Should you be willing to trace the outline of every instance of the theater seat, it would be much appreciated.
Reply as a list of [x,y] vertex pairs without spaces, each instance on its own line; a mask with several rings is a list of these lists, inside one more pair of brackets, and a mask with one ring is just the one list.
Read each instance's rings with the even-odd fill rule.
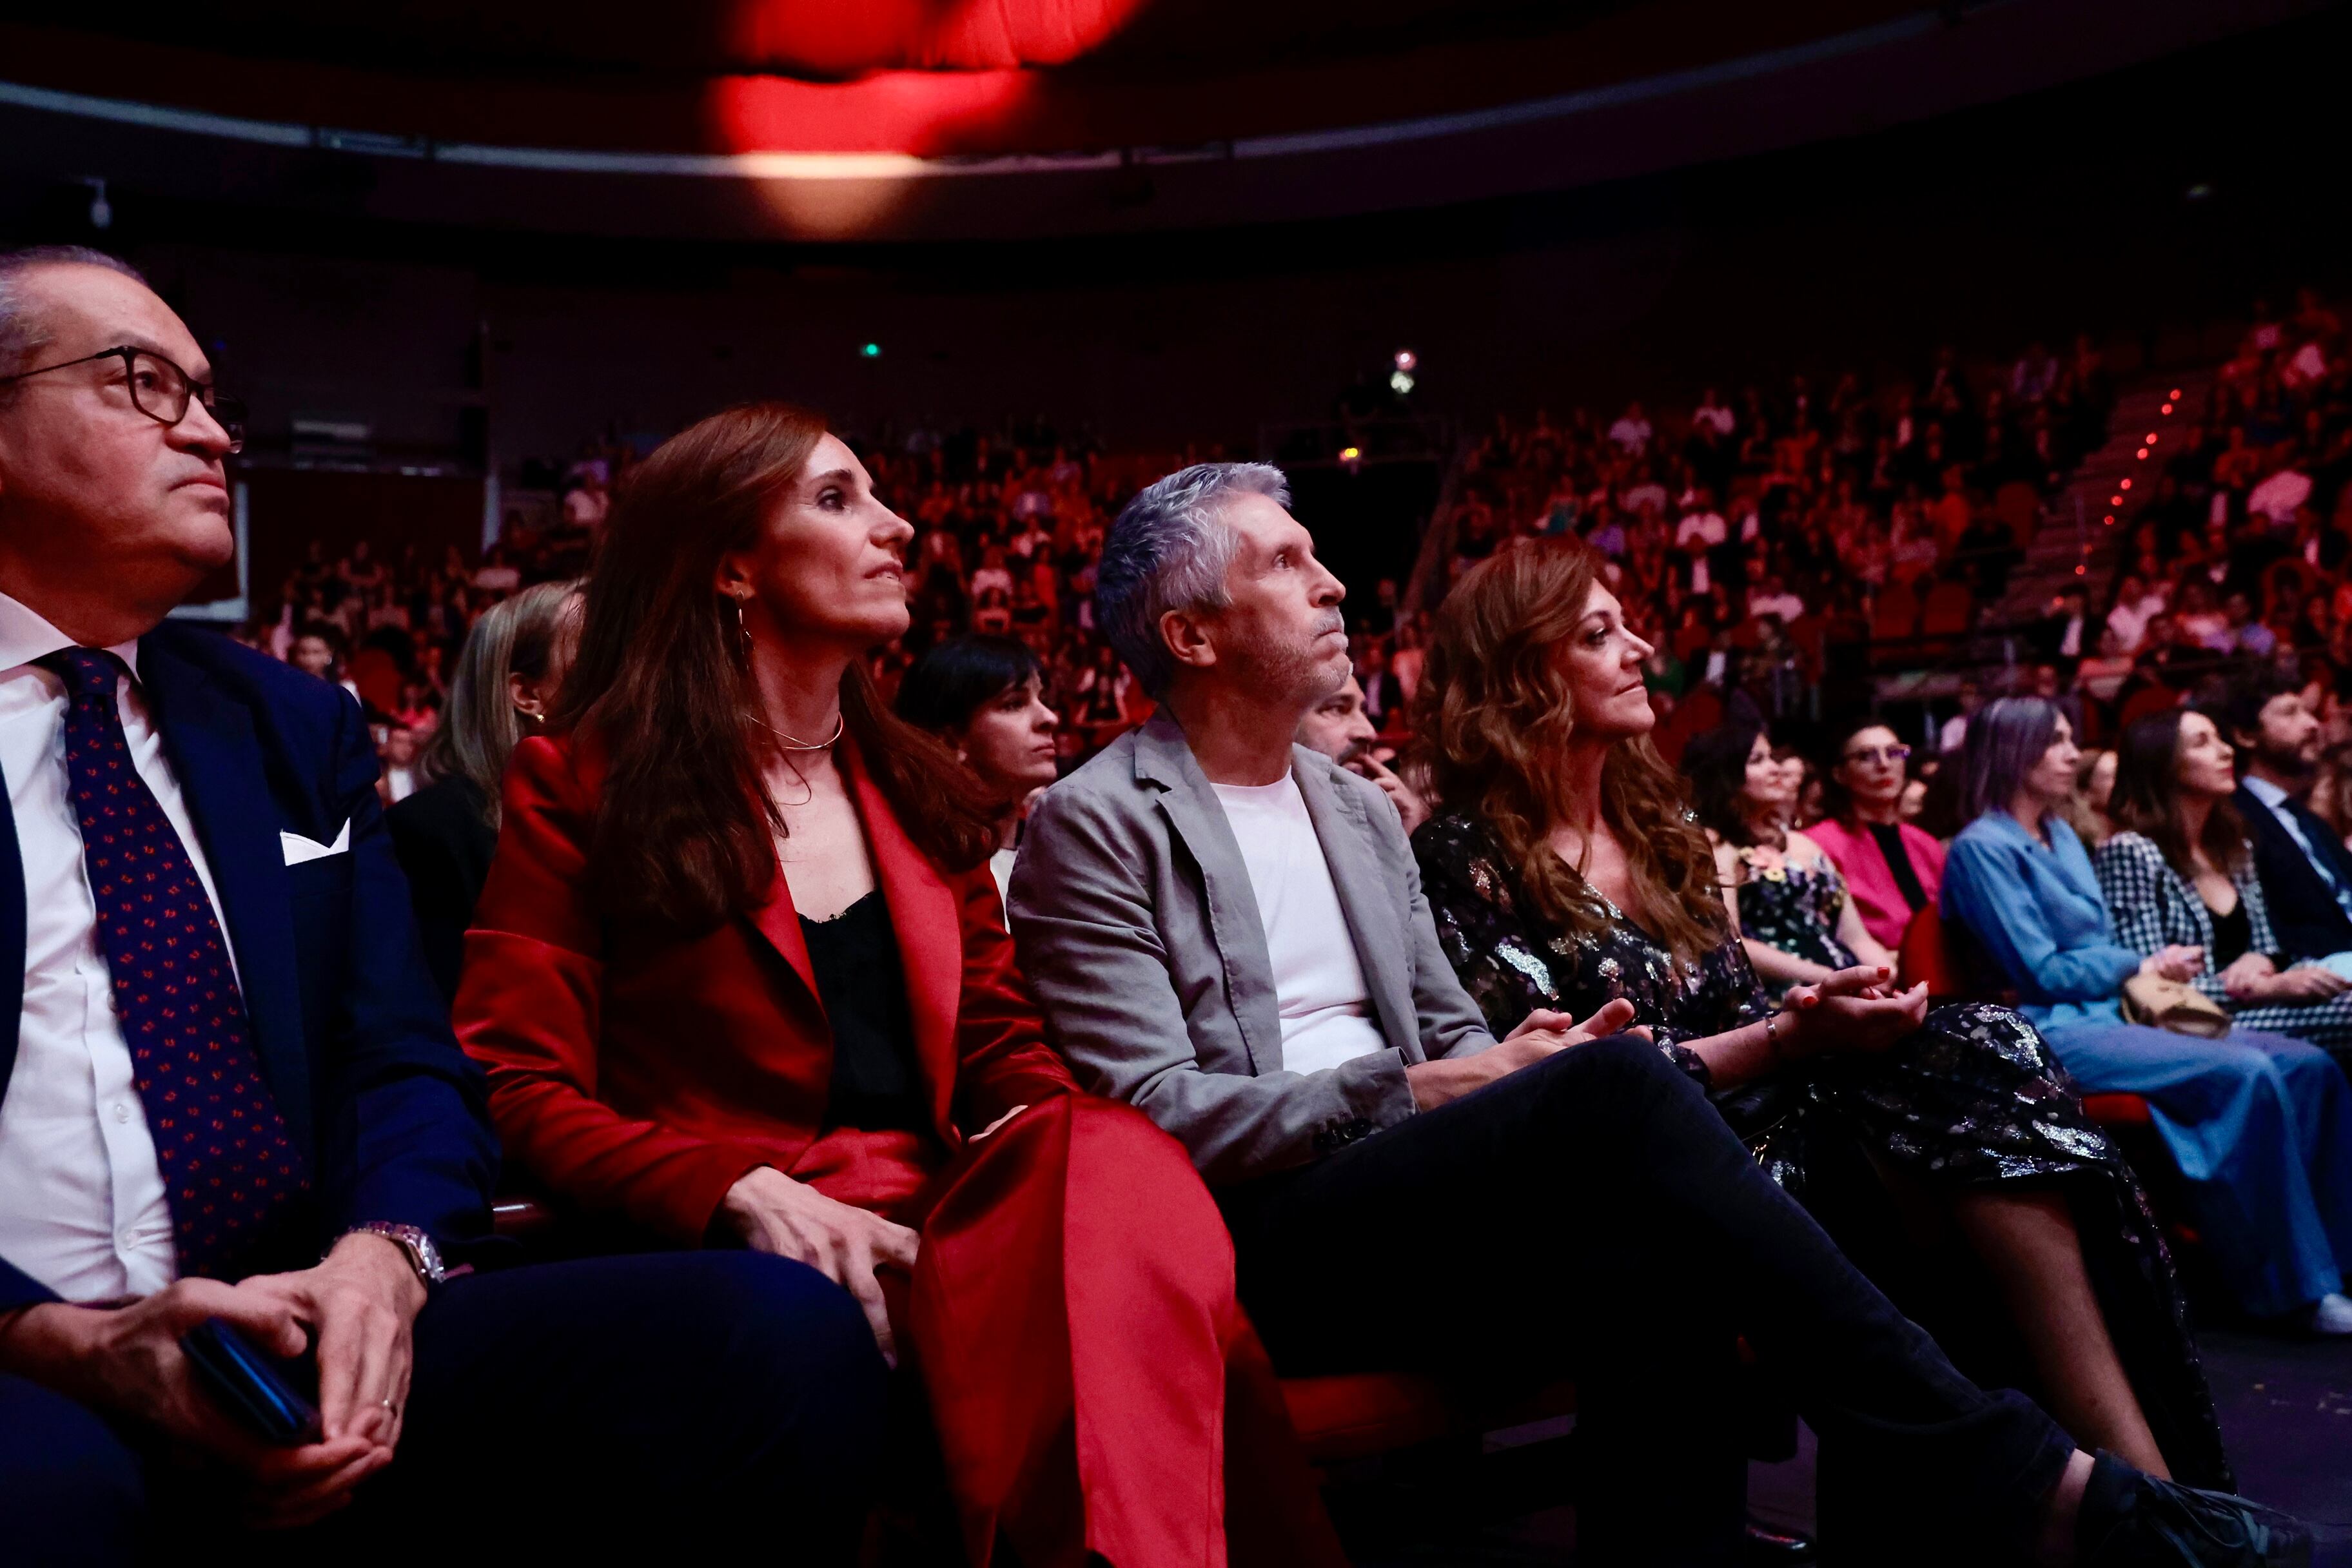
[[1981,1000],[2014,1006],[2017,995],[1998,974],[1990,961],[1963,927],[1947,925],[1932,902],[1915,912],[1897,948],[1897,984],[1905,988],[1925,982],[1931,1002]]
[[2085,1112],[2093,1121],[2108,1130],[2126,1127],[2152,1127],[2154,1123],[2148,1102],[2138,1095],[2127,1093],[2086,1094],[2083,1100]]

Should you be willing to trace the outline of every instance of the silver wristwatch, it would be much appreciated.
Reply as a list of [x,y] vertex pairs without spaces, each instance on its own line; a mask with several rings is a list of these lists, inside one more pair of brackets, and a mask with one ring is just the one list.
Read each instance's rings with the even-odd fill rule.
[[429,1235],[418,1226],[395,1222],[370,1221],[353,1226],[344,1235],[367,1234],[380,1236],[400,1246],[407,1255],[412,1267],[428,1291],[444,1283],[448,1276],[436,1247]]

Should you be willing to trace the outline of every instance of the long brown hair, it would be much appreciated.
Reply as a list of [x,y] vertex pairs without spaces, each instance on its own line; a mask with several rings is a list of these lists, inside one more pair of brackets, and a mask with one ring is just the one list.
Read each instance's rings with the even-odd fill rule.
[[[689,929],[707,929],[766,898],[778,869],[773,842],[784,826],[761,780],[774,741],[752,716],[757,700],[732,605],[723,604],[715,584],[721,555],[751,545],[769,510],[798,475],[827,427],[816,414],[770,401],[712,415],[664,444],[631,474],[616,500],[587,590],[578,654],[558,697],[552,725],[593,746],[607,767],[590,838],[586,879],[593,900],[609,913],[655,916]],[[978,864],[995,844],[991,805],[950,750],[887,711],[861,659],[845,671],[840,692],[845,734],[911,840],[936,861],[955,871]]]
[[[1598,934],[1609,922],[1589,883],[1547,846],[1547,832],[1567,810],[1553,760],[1574,730],[1573,702],[1557,650],[1578,628],[1601,563],[1596,552],[1577,541],[1527,544],[1491,557],[1465,574],[1438,611],[1415,710],[1416,729],[1431,754],[1434,784],[1446,808],[1473,812],[1496,837],[1528,899],[1545,919],[1574,935]],[[1645,734],[1621,741],[1611,749],[1601,772],[1601,815],[1622,843],[1639,909],[1627,911],[1686,962],[1718,943],[1729,931],[1711,846],[1685,809],[1678,779]]]
[[[2168,865],[2182,878],[2193,880],[2196,874],[2192,848],[2184,824],[2178,772],[2181,726],[2190,710],[2174,708],[2143,718],[2126,728],[2117,750],[2116,776],[2107,813],[2119,830],[2140,832],[2158,846]],[[2224,797],[2209,813],[2200,843],[2212,865],[2223,874],[2234,878],[2248,859],[2247,826],[2231,802]]]

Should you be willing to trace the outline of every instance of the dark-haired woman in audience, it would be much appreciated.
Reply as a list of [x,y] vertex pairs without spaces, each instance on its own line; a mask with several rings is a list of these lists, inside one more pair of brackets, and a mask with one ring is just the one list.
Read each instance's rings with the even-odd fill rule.
[[1134,1110],[1076,1093],[1017,971],[987,862],[1003,807],[941,744],[882,707],[864,657],[908,626],[901,557],[912,531],[876,498],[862,463],[814,415],[767,403],[715,415],[668,441],[637,468],[613,514],[549,737],[526,740],[509,765],[499,849],[478,910],[456,1013],[460,1040],[489,1070],[492,1115],[511,1158],[560,1197],[674,1246],[740,1245],[811,1263],[856,1297],[886,1353],[905,1353],[920,1373],[972,1563],[1007,1544],[1024,1568],[1217,1568],[1234,1550],[1271,1562],[1337,1562],[1263,1352],[1235,1300],[1231,1240],[1182,1148]]
[[1943,873],[1944,847],[1935,837],[1902,817],[1902,801],[1910,784],[1906,773],[1911,752],[1889,726],[1864,714],[1831,729],[1824,781],[1824,818],[1805,830],[1840,872],[1863,926],[1878,946],[1890,952],[1899,951],[1904,932],[1916,911],[1936,900]]
[[1858,964],[1893,968],[1894,956],[1865,930],[1837,869],[1812,837],[1784,826],[1798,783],[1797,770],[1775,757],[1762,729],[1733,722],[1692,738],[1681,759],[1692,807],[1714,848],[1727,912],[1757,974],[1776,991],[1799,983],[1815,983]]
[[[1914,1286],[1899,1226],[1886,1226],[1874,1170],[1939,1225],[1956,1227],[1990,1275],[2055,1415],[2082,1442],[2210,1486],[2228,1478],[2208,1392],[2184,1327],[2177,1285],[2141,1194],[2120,1158],[2061,1088],[2033,1031],[2008,1009],[1975,1004],[1928,1009],[1923,989],[1894,994],[1886,968],[1853,967],[1793,989],[1787,1012],[1776,1014],[1719,898],[1717,858],[1649,738],[1654,721],[1638,677],[1647,647],[1628,632],[1587,551],[1546,545],[1499,555],[1460,584],[1440,610],[1416,729],[1432,751],[1443,809],[1412,841],[1442,945],[1492,1029],[1507,1031],[1538,1006],[1583,1016],[1621,996],[1660,1047],[1707,1089],[1766,1167],[1921,1318],[1937,1318],[1938,1289]],[[1964,1321],[1934,1325],[1966,1339]]]
[[1056,780],[1055,713],[1044,700],[1042,667],[1031,647],[1011,638],[970,635],[950,638],[929,648],[903,676],[894,708],[900,718],[944,741],[1000,805],[990,868],[1002,897],[1012,872],[1022,821],[1030,797]]
[[2086,852],[2059,814],[2073,789],[2080,759],[2065,715],[2045,699],[2021,697],[1996,700],[1972,720],[1960,762],[1969,824],[1951,846],[1943,893],[1945,914],[1969,928],[2020,993],[2021,1008],[2084,1090],[2144,1095],[2188,1182],[2209,1249],[2245,1311],[2330,1333],[2352,1333],[2352,1303],[2343,1294],[2345,1267],[2352,1262],[2352,1089],[2326,1053],[2303,1040],[2237,1027],[2215,1040],[2123,1021],[2121,989],[2137,973],[2186,983],[2204,969],[2202,947],[2177,942],[2147,953],[2122,944]]
[[2326,967],[2284,953],[2273,931],[2243,820],[2231,802],[2237,786],[2233,750],[2209,716],[2193,710],[2175,710],[2138,721],[2126,732],[2120,751],[2111,805],[2119,831],[2095,851],[2092,859],[2121,945],[2147,955],[2179,944],[2200,949],[2202,966],[2189,984],[2227,1010],[2243,1028],[2288,1036],[2332,1049],[2352,1047],[2352,983]]
[[446,997],[455,1000],[462,964],[465,937],[496,848],[500,813],[500,783],[509,759],[520,741],[541,727],[576,646],[581,592],[574,583],[551,583],[528,588],[485,611],[467,636],[437,726],[418,763],[425,785],[386,812],[386,825],[405,875],[426,960]]

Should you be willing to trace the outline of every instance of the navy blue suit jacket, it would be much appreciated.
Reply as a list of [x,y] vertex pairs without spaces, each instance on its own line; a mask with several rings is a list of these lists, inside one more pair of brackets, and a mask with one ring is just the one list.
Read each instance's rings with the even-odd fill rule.
[[[203,629],[167,622],[139,642],[139,679],[212,873],[236,962],[262,1070],[314,1183],[300,1230],[266,1267],[302,1267],[351,1225],[377,1220],[415,1224],[452,1248],[486,1235],[498,1160],[480,1071],[456,1046],[445,1005],[419,952],[407,889],[383,828],[373,740],[358,706],[346,692]],[[0,789],[0,1094],[14,1066],[22,1007],[27,910],[20,852],[5,787]],[[0,1258],[0,1310],[54,1298],[44,1287]],[[349,824],[349,852],[285,865],[280,831],[331,845]]]
[[[2318,958],[2352,949],[2352,922],[2311,864],[2311,860],[2267,807],[2242,784],[2232,800],[2248,824],[2255,851],[2255,866],[2276,937],[2291,958]],[[2336,831],[2297,802],[2290,800],[2284,805],[2343,886],[2352,887],[2352,858]]]

